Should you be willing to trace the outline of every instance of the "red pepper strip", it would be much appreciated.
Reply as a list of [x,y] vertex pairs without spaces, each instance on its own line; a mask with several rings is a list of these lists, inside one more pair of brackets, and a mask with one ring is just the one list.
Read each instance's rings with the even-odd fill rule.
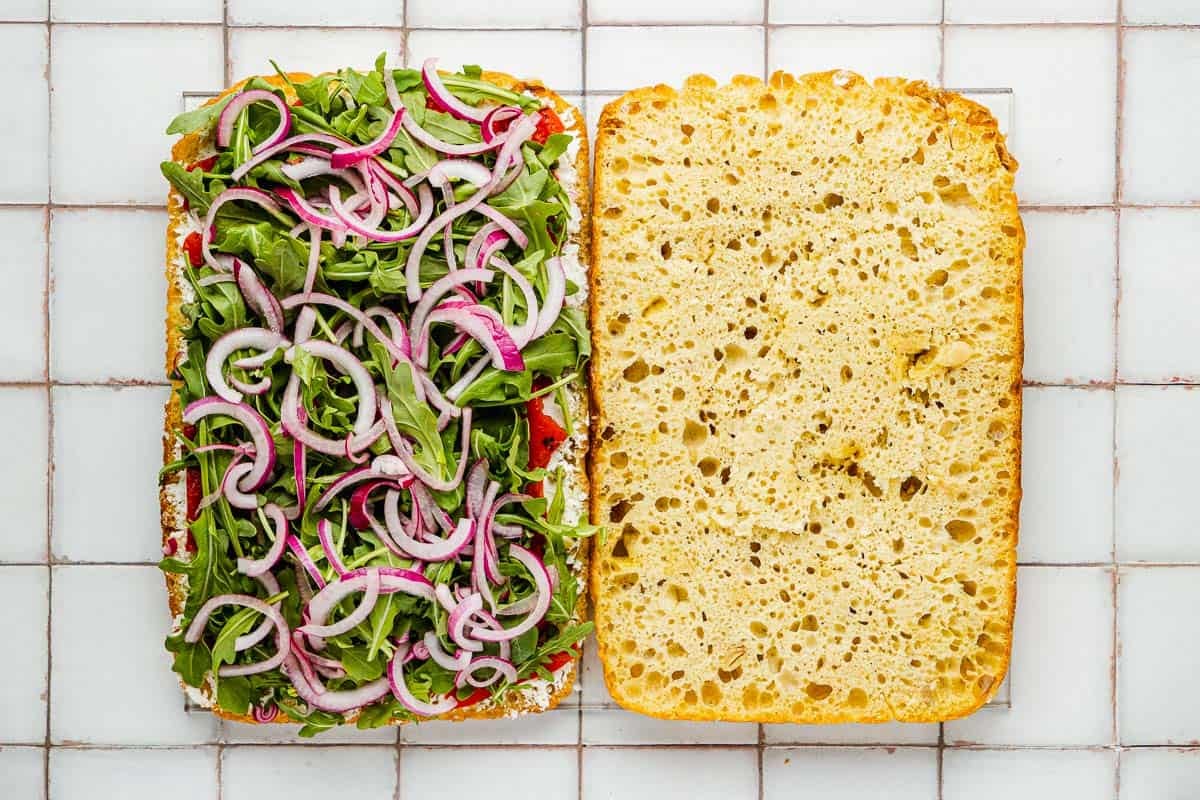
[[[544,412],[543,397],[535,397],[526,402],[530,436],[528,468],[535,469],[546,467],[556,449],[565,440],[567,433],[555,420]],[[527,491],[532,497],[544,497],[544,487],[542,482],[528,484]],[[539,390],[550,384],[545,378],[539,378],[534,382],[533,389]]]
[[210,172],[218,159],[218,155],[214,155],[198,161],[188,166],[187,171],[193,171],[198,169],[203,172]]
[[185,239],[183,243],[183,247],[188,257],[190,264],[194,267],[200,267],[204,262],[201,237],[198,232],[191,232]]
[[463,708],[475,705],[491,697],[492,694],[489,688],[478,688],[471,695],[457,702],[457,708]]
[[552,108],[547,107],[540,109],[541,116],[531,139],[540,144],[544,144],[551,135],[563,132],[565,128],[561,120],[557,114]]
[[[545,668],[551,673],[555,673],[578,656],[579,646],[575,644],[571,650],[564,651],[551,655],[544,664]],[[489,688],[481,688],[475,690],[471,695],[457,702],[456,708],[464,708],[475,705],[491,697],[492,693]],[[530,677],[520,683],[524,683],[534,679]]]

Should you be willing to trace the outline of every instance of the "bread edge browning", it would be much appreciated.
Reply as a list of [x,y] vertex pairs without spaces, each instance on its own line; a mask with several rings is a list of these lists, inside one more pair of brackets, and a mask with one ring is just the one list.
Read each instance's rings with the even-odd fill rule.
[[[591,232],[589,178],[590,160],[586,121],[583,112],[537,80],[519,79],[505,73],[484,71],[480,77],[501,87],[517,92],[528,91],[539,98],[548,101],[559,115],[571,110],[575,122],[567,128],[579,140],[579,150],[575,160],[578,182],[574,200],[581,213],[580,230],[573,238],[590,277]],[[181,283],[183,279],[178,263],[180,249],[176,236],[185,214],[181,197],[172,187],[168,195],[168,222],[166,232],[166,264],[167,294],[165,371],[169,377],[187,346],[180,332],[183,326]],[[521,693],[513,693],[505,703],[472,706],[447,713],[429,721],[459,721],[475,719],[493,719],[551,711],[572,692],[581,660],[576,656],[565,668],[568,672],[563,684],[551,693],[548,705],[543,708],[531,703]],[[170,487],[187,479],[182,471],[171,480],[159,484],[160,518],[163,544],[186,525],[186,508],[179,509]],[[173,435],[182,425],[182,411],[178,399],[179,381],[171,380],[171,392],[165,407],[163,438],[163,463],[178,459],[180,448]],[[210,680],[199,690],[181,684],[185,691],[199,691],[212,713],[222,719],[249,724],[294,724],[281,713],[270,723],[261,723],[249,715],[239,715],[223,710],[217,705]],[[172,147],[171,160],[185,164],[195,161],[207,139],[194,132],[181,138]],[[187,595],[186,576],[164,572],[172,620],[182,613]],[[584,464],[576,472],[582,490],[589,495],[590,434],[579,445]],[[590,542],[581,539],[577,553],[580,581],[586,586],[589,569]],[[587,390],[573,389],[581,405],[580,419],[590,418],[589,394]],[[290,101],[296,97],[280,76],[257,76],[284,91]],[[242,88],[251,79],[246,77],[204,104],[209,105]],[[587,592],[581,592],[576,609],[576,618],[581,620],[587,617]],[[313,76],[307,73],[290,72],[286,77],[294,83],[309,81]],[[357,716],[348,713],[346,725],[352,724]],[[409,724],[401,719],[391,725]]]
[[[861,716],[834,712],[818,718],[798,718],[786,713],[760,713],[731,716],[698,708],[695,714],[681,714],[652,707],[621,694],[622,685],[614,673],[600,625],[603,614],[599,553],[590,562],[589,580],[596,631],[597,652],[609,693],[617,704],[630,711],[668,720],[822,724],[903,722],[908,723],[932,723],[949,721],[971,715],[995,696],[1010,667],[1017,588],[1017,547],[1021,493],[1022,376],[1024,344],[1023,327],[1023,255],[1026,239],[1015,190],[1010,190],[994,213],[1019,231],[1013,242],[1018,290],[1014,312],[1013,357],[1008,395],[1011,400],[1013,470],[1009,522],[1004,535],[1009,544],[1007,640],[1001,669],[987,692],[948,712],[909,716]],[[733,75],[728,84],[747,88],[790,89],[802,84],[817,90],[844,89],[863,83],[878,91],[925,100],[930,114],[945,114],[964,124],[966,130],[982,139],[982,134],[992,134],[999,167],[1014,175],[1019,165],[1008,149],[995,117],[987,108],[955,92],[934,88],[924,81],[881,77],[872,82],[847,69],[798,75],[776,70],[766,82],[755,76]],[[686,77],[680,90],[664,83],[631,90],[605,104],[596,128],[594,177],[591,205],[598,208],[602,198],[604,152],[609,142],[605,131],[624,125],[620,114],[625,103],[673,100],[684,93],[710,94],[721,86],[713,77],[702,73]],[[589,386],[592,421],[591,441],[597,441],[606,419],[598,390],[599,366],[607,351],[599,335],[597,289],[601,274],[600,243],[593,234],[589,274],[589,300],[593,342]],[[598,523],[603,519],[599,490],[591,492],[591,518]],[[599,469],[593,449],[589,453],[589,483],[598,488]]]

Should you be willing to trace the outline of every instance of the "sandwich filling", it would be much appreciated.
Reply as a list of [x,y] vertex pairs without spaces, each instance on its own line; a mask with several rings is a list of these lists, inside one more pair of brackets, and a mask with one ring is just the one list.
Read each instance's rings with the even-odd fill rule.
[[173,375],[182,416],[175,459],[163,473],[186,487],[186,524],[166,541],[162,568],[186,580],[186,603],[166,646],[185,685],[207,689],[221,710],[267,722],[282,714],[314,733],[354,718],[360,728],[440,716],[477,703],[500,703],[515,693],[538,694],[568,670],[591,623],[580,623],[577,547],[589,533],[570,447],[586,428],[576,391],[590,350],[578,246],[570,241],[579,228],[574,158],[579,146],[549,102],[497,86],[472,67],[442,76],[431,59],[419,70],[384,68],[381,58],[370,73],[345,69],[304,82],[252,80],[219,102],[179,116],[167,131],[212,138],[196,163],[164,162],[161,170],[183,202],[185,221],[180,234],[184,349]]

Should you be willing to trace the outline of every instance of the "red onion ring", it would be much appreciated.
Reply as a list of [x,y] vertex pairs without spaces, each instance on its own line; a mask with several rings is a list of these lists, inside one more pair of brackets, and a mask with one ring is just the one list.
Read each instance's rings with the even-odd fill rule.
[[219,272],[227,272],[231,270],[211,253],[212,238],[216,229],[215,225],[217,212],[225,203],[233,201],[243,201],[255,203],[270,213],[282,213],[282,209],[268,193],[258,189],[249,187],[234,187],[225,190],[215,198],[210,206],[202,228],[201,249],[206,263]]
[[553,325],[560,315],[565,298],[566,282],[566,275],[560,258],[554,257],[546,260],[547,286],[546,295],[542,306],[538,313],[537,323],[533,331],[532,338],[537,338],[545,334]]
[[482,122],[489,109],[471,106],[460,100],[445,87],[436,69],[437,58],[428,58],[423,63],[421,72],[423,81],[432,101],[441,109],[460,119],[477,123]]
[[[254,646],[268,635],[275,626],[269,617],[263,617],[259,626],[253,631],[238,637],[235,641],[235,652],[240,652]],[[271,573],[267,572],[257,578],[258,582],[262,585],[267,597],[272,597],[280,592],[280,587],[277,581]]]
[[244,403],[232,403],[213,396],[194,401],[187,406],[181,420],[186,424],[195,424],[200,420],[210,415],[217,414],[230,417],[242,424],[249,432],[254,445],[255,455],[252,469],[242,481],[241,488],[247,491],[254,491],[264,486],[275,464],[276,453],[273,440],[269,426],[258,412]]
[[302,673],[299,664],[294,656],[283,662],[282,671],[291,681],[301,699],[312,707],[333,713],[343,713],[357,709],[375,702],[389,693],[389,681],[384,677],[353,690],[327,691],[322,685],[319,692]]
[[307,142],[316,142],[331,145],[336,148],[351,144],[342,139],[325,133],[314,132],[292,136],[258,152],[249,160],[233,170],[230,176],[233,181],[239,181],[254,168],[281,152],[293,149],[296,145]]
[[454,656],[450,656],[443,648],[436,633],[428,630],[420,643],[427,650],[429,658],[433,659],[436,663],[446,669],[457,672],[466,668],[471,662],[471,656],[469,652],[460,650]]
[[471,520],[464,518],[459,520],[454,532],[449,536],[435,543],[420,542],[407,534],[400,518],[398,505],[399,493],[395,491],[389,491],[385,497],[384,509],[386,526],[389,534],[402,550],[411,556],[427,562],[438,562],[447,561],[457,556],[471,539],[474,532],[474,526]]
[[406,684],[403,673],[403,664],[409,654],[410,649],[409,645],[403,645],[396,650],[392,659],[388,664],[386,680],[391,692],[406,709],[415,714],[428,717],[441,715],[457,707],[457,700],[452,696],[446,696],[435,702],[425,702],[416,698]]
[[306,549],[297,536],[289,534],[286,539],[287,545],[300,564],[312,579],[319,590],[324,589],[327,584],[319,569]]
[[317,536],[327,561],[331,565],[338,576],[344,576],[348,571],[343,562],[340,553],[336,547],[332,537],[332,524],[327,520],[323,519],[317,522]]
[[232,389],[226,381],[222,371],[222,364],[237,350],[252,348],[269,353],[267,358],[282,346],[286,346],[286,340],[277,332],[263,328],[247,327],[234,330],[219,337],[210,348],[205,360],[205,375],[214,392],[223,399],[231,403],[241,403],[243,392]]
[[496,255],[490,259],[495,266],[511,279],[521,293],[526,303],[526,317],[523,323],[511,332],[512,339],[517,348],[522,349],[533,339],[539,319],[537,297],[533,287],[527,279],[502,256]]
[[184,636],[186,642],[193,644],[199,641],[211,615],[216,608],[226,605],[236,605],[253,609],[270,618],[276,628],[277,653],[269,658],[252,664],[244,665],[222,665],[217,673],[219,677],[229,677],[255,674],[273,669],[281,665],[290,654],[290,638],[287,624],[278,608],[249,595],[235,594],[223,594],[211,598],[200,608]]
[[509,555],[524,565],[530,572],[534,580],[538,601],[528,615],[514,627],[499,631],[475,627],[471,633],[474,638],[483,642],[496,642],[513,639],[531,629],[540,622],[550,607],[552,592],[550,576],[541,560],[530,551],[512,542],[509,546]]
[[219,116],[216,134],[217,147],[225,148],[229,146],[235,123],[242,110],[256,102],[265,101],[273,104],[280,114],[280,122],[275,131],[261,143],[253,148],[251,152],[257,154],[279,143],[287,136],[292,124],[292,114],[286,102],[273,92],[262,89],[253,89],[239,93],[222,110]]
[[237,568],[240,573],[253,577],[269,574],[282,556],[289,531],[287,520],[279,506],[274,503],[267,503],[263,508],[263,513],[273,521],[275,526],[274,541],[263,558],[255,560],[240,557],[237,561]]
[[[492,685],[502,678],[510,683],[515,683],[517,678],[517,671],[514,665],[506,659],[493,656],[481,656],[472,660],[470,664],[460,672],[455,681],[456,688],[461,688],[462,685],[467,684],[477,688],[485,688]],[[487,668],[494,670],[488,678],[480,680],[475,679],[474,675],[475,671]]]
[[[292,211],[304,221],[315,226],[337,232],[345,232],[346,224],[341,220],[321,214],[301,195],[289,187],[280,187],[275,190],[277,195],[287,202]],[[336,188],[331,185],[329,190],[333,191]]]
[[350,147],[343,147],[333,151],[330,158],[331,164],[334,168],[343,168],[355,165],[365,159],[373,157],[387,150],[398,134],[402,123],[407,111],[402,107],[395,111],[389,123],[377,138],[366,144]]
[[[309,604],[310,621],[298,630],[308,636],[329,637],[336,636],[349,631],[368,618],[376,603],[380,592],[381,579],[378,571],[368,570],[364,579],[363,598],[355,610],[334,624],[324,624],[326,616],[319,616],[319,608],[324,607],[316,605],[320,594],[314,597],[313,602]],[[333,587],[327,587],[324,591],[328,591]]]
[[513,119],[522,115],[524,111],[514,106],[495,106],[485,115],[481,123],[481,135],[484,141],[490,143],[501,133],[495,130],[495,125],[500,122]]
[[492,271],[485,269],[463,269],[449,273],[435,281],[423,294],[413,310],[410,320],[410,336],[418,344],[414,349],[415,359],[418,365],[424,367],[428,358],[427,340],[423,341],[421,337],[427,319],[437,302],[457,286],[473,281],[490,282],[495,275]]
[[463,650],[474,652],[482,651],[483,644],[468,637],[465,632],[466,624],[471,616],[483,608],[483,597],[477,592],[469,595],[461,601],[449,612],[448,625],[448,632],[452,641]]
[[508,371],[524,371],[525,365],[518,347],[497,313],[487,306],[476,305],[463,308],[438,308],[427,316],[416,342],[415,350],[419,355],[427,346],[431,325],[439,323],[449,323],[478,341],[490,357],[492,364],[498,369]]
[[469,156],[478,155],[495,150],[503,144],[507,136],[502,134],[491,141],[465,144],[453,144],[442,140],[420,126],[412,116],[406,114],[402,123],[404,130],[408,132],[411,137],[422,144],[440,153],[452,156]]
[[341,228],[375,241],[386,242],[400,242],[417,236],[428,221],[433,212],[433,198],[427,186],[418,187],[418,195],[420,203],[419,215],[406,227],[398,231],[384,230],[366,225],[355,217],[341,200],[340,191],[334,186],[329,186],[331,206]]

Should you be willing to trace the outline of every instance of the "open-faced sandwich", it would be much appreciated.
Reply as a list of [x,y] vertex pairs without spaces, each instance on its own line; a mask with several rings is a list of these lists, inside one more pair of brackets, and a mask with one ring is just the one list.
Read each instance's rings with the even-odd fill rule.
[[585,547],[587,406],[581,378],[590,350],[586,316],[587,150],[582,115],[541,85],[467,67],[460,73],[386,68],[381,57],[374,70],[251,78],[173,122],[168,132],[184,134],[161,169],[172,186],[169,199],[167,368],[175,386],[166,411],[161,499],[166,574],[174,628],[166,644],[194,701],[229,719],[303,722],[308,733],[355,720],[363,728],[429,718],[494,717],[550,708],[571,689],[579,643],[591,626],[581,621]]

